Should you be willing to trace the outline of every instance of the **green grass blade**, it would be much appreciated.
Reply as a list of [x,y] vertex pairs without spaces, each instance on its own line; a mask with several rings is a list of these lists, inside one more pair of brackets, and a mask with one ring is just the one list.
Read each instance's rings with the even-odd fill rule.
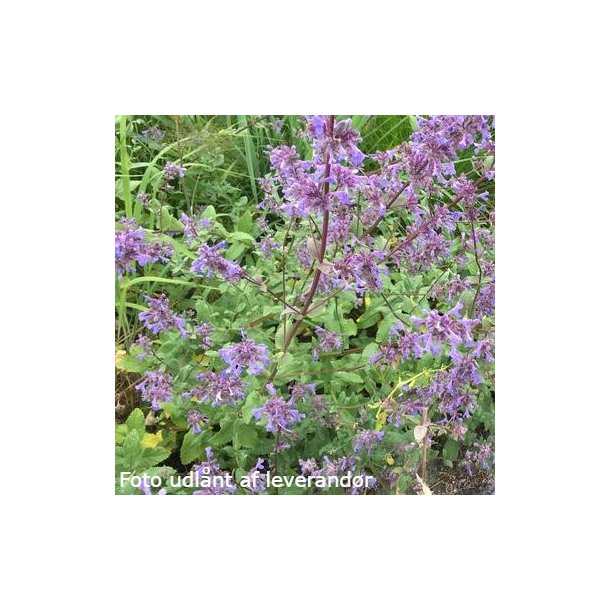
[[123,192],[123,196],[125,207],[125,215],[128,217],[133,217],[133,206],[130,187],[130,158],[127,149],[127,115],[120,115],[120,155],[122,176]]

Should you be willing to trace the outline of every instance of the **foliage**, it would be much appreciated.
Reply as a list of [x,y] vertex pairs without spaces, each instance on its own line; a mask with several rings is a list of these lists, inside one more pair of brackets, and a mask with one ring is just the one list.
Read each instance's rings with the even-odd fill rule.
[[[119,405],[135,392],[140,406],[116,418],[117,493],[356,494],[435,493],[433,471],[452,469],[492,481],[494,422],[493,358],[494,324],[494,132],[492,116],[430,116],[277,117],[121,116],[116,119],[116,290],[117,368],[133,382],[116,393]],[[219,475],[216,481],[195,488],[178,484],[176,475]],[[366,484],[322,485],[322,476],[367,476]],[[268,477],[313,477],[312,486],[270,485]],[[124,485],[120,475],[126,472],[154,477],[153,484]]]

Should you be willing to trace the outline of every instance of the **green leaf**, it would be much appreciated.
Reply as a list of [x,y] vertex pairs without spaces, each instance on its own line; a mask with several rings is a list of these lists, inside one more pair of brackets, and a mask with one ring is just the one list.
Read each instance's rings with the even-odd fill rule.
[[257,394],[253,392],[250,392],[247,397],[243,407],[242,408],[242,419],[247,423],[251,422],[252,416],[252,410],[258,406]]
[[349,383],[353,383],[358,384],[363,383],[362,377],[358,374],[354,372],[339,371],[333,373],[333,379],[339,379],[345,381]]
[[157,227],[158,229],[181,232],[184,230],[184,225],[180,221],[173,217],[167,208],[163,207],[161,211],[161,221],[160,225],[157,217]]
[[252,225],[252,215],[250,211],[246,210],[242,215],[236,225],[237,231],[249,234],[251,233]]
[[241,256],[246,250],[246,246],[242,243],[235,242],[231,245],[225,254],[225,258],[229,260],[235,260]]
[[116,367],[121,370],[136,373],[142,373],[149,368],[149,364],[144,360],[139,360],[130,354],[126,354],[116,360]]
[[143,454],[144,450],[141,446],[140,443],[141,436],[138,430],[131,430],[125,438],[123,446],[123,458],[125,466],[127,470],[136,470],[139,460]]
[[227,418],[221,422],[221,430],[216,433],[210,440],[210,444],[216,447],[222,446],[228,443],[232,438],[234,424],[234,420]]
[[240,231],[235,231],[228,234],[227,239],[229,243],[240,242],[254,243],[255,241],[254,237],[251,234]]
[[379,324],[376,336],[376,341],[379,342],[385,341],[387,339],[388,333],[391,327],[398,321],[395,316],[389,315],[384,318]]
[[144,414],[142,410],[136,407],[131,413],[127,419],[125,423],[127,427],[128,431],[136,430],[143,434],[145,429],[145,418]]
[[459,452],[459,444],[454,439],[450,437],[446,441],[443,448],[442,453],[444,459],[449,461],[454,462],[458,456]]
[[382,315],[380,311],[374,310],[369,308],[358,320],[358,328],[363,329],[369,328],[378,322]]
[[216,211],[213,205],[208,205],[204,211],[202,215],[203,218],[208,218],[212,220],[216,219]]
[[366,360],[368,362],[370,357],[374,354],[379,352],[379,346],[377,343],[373,342],[367,345],[364,349],[362,353],[362,358]]
[[254,447],[256,445],[258,438],[257,430],[254,424],[249,424],[238,420],[233,427],[233,447],[237,450],[243,447],[250,448]]
[[154,448],[149,448],[145,449],[143,454],[138,461],[137,465],[139,470],[144,470],[156,465],[168,458],[171,452],[167,449],[160,447],[156,447]]
[[203,451],[204,451],[201,434],[199,435],[194,435],[190,429],[184,437],[180,451],[181,464],[188,464],[203,456]]

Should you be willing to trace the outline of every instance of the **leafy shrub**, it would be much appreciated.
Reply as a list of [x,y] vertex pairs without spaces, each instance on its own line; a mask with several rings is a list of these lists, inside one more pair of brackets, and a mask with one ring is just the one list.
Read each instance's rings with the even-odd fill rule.
[[[257,493],[374,494],[428,493],[440,471],[461,472],[489,483],[493,480],[494,226],[493,198],[494,162],[493,119],[485,116],[352,117],[316,116],[248,119],[241,116],[235,126],[203,117],[182,118],[190,135],[176,133],[177,117],[117,118],[117,225],[115,238],[117,314],[117,493],[193,493],[193,488],[177,484],[175,474],[219,475],[211,484],[195,488],[195,493]],[[311,486],[269,486],[269,475],[316,477]],[[348,486],[323,485],[322,476],[352,476]],[[124,484],[124,472],[151,476],[137,487]],[[378,142],[393,147],[378,152]],[[234,158],[227,172],[225,158]]]

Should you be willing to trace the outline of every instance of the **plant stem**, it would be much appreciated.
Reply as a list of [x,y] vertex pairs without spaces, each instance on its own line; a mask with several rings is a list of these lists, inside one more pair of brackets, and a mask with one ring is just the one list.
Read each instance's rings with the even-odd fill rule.
[[422,441],[422,472],[421,477],[424,484],[427,484],[427,442],[428,432],[427,428],[428,422],[428,407],[424,407],[422,415],[422,425],[426,428],[426,432]]
[[[296,320],[287,337],[285,337],[282,351],[286,352],[292,340],[298,331],[304,319],[315,296],[320,280],[322,272],[320,266],[323,262],[327,245],[330,214],[328,209],[324,212],[320,243],[318,251],[318,264],[311,287],[301,310],[301,317]],[[328,195],[329,189],[329,184],[328,179],[330,175],[330,151],[327,152],[323,191],[324,198]],[[275,362],[265,383],[265,385],[272,382],[277,372],[277,364]],[[334,127],[334,116],[331,115],[329,121],[329,130],[330,136],[332,139]]]

